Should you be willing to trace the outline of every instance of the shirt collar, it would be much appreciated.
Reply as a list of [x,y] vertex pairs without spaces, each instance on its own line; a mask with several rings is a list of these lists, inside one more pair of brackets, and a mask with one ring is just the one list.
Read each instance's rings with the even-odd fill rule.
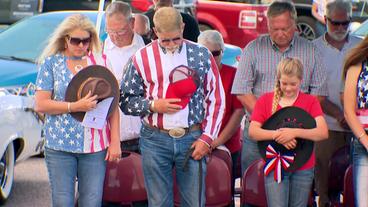
[[[333,46],[328,42],[326,38],[327,32],[322,36],[322,41],[328,46],[334,49],[339,50]],[[350,41],[351,43],[351,34],[350,36],[348,32],[348,34],[346,40],[344,44],[344,45],[341,50],[342,50],[346,47],[345,46],[349,44]]]
[[[295,33],[290,43],[288,48],[284,51],[282,52],[287,52],[289,49],[293,47],[295,41],[295,37],[296,35]],[[270,36],[269,36],[272,46],[274,50],[278,51],[280,50],[278,46],[276,44],[271,38]]]
[[[136,32],[135,34],[134,32],[132,41],[130,45],[124,46],[121,48],[126,48],[133,47],[137,45],[138,45],[139,41],[138,40],[139,35]],[[118,47],[112,42],[110,37],[108,36],[105,42],[105,45],[106,49],[110,49],[110,50],[112,49],[119,48],[121,47]]]

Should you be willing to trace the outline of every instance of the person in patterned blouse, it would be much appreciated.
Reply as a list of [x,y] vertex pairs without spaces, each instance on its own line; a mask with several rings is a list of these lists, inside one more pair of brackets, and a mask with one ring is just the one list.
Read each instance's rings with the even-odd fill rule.
[[368,60],[367,56],[368,52],[368,37],[364,37],[366,38],[361,42],[346,55],[343,72],[345,80],[345,85],[343,98],[344,102],[343,102],[345,118],[350,128],[355,136],[353,142],[353,151],[352,155],[353,167],[353,181],[355,206],[366,206],[368,202],[368,178],[368,137],[367,133],[368,127]]
[[[214,138],[218,136],[225,105],[225,97],[219,72],[214,59],[208,49],[196,43],[183,39],[183,33],[184,25],[180,13],[171,7],[163,7],[156,12],[154,16],[155,30],[158,39],[145,47],[137,51],[130,61],[121,83],[121,90],[120,107],[123,113],[142,117],[142,126],[140,134],[140,146],[145,184],[147,192],[149,206],[161,207],[174,206],[173,180],[175,179],[181,194],[181,206],[204,206],[205,200],[205,189],[204,185],[206,170],[205,156],[211,151],[211,144]],[[189,79],[179,79],[190,82],[191,78],[196,79],[197,87],[190,96],[174,98],[168,98],[171,84],[172,71],[176,71],[180,74],[197,74]],[[189,85],[184,85],[175,89],[185,91]],[[172,170],[176,167],[176,177],[173,179]],[[191,155],[191,159],[186,159],[186,154]],[[202,171],[201,180],[198,171]]]
[[99,39],[93,23],[84,15],[76,14],[66,18],[56,29],[39,59],[39,70],[36,82],[37,88],[35,96],[35,110],[46,114],[44,130],[46,139],[45,152],[45,159],[48,170],[52,193],[52,206],[70,207],[74,206],[76,177],[78,176],[79,206],[101,206],[103,186],[106,166],[106,160],[119,160],[121,155],[119,129],[119,115],[117,107],[107,121],[102,129],[87,128],[71,116],[70,112],[85,112],[94,109],[97,103],[97,96],[90,93],[76,102],[64,102],[66,89],[73,76],[88,65],[105,65],[102,55],[98,54],[100,47]]

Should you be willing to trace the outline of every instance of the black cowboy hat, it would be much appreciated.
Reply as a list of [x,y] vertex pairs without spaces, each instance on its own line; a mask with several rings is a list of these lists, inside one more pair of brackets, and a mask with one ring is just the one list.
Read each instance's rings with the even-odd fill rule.
[[[274,130],[281,128],[296,128],[311,129],[316,127],[316,123],[314,118],[308,113],[304,110],[298,107],[285,107],[274,113],[262,126],[263,129]],[[286,171],[294,171],[298,169],[304,165],[309,159],[313,151],[314,143],[313,141],[299,138],[297,138],[297,145],[295,149],[289,150],[282,145],[273,140],[265,141],[259,141],[258,146],[260,153],[266,161],[266,149],[269,144],[278,152],[282,154],[286,154],[295,153],[294,161],[289,167]]]
[[[109,109],[107,118],[108,118],[116,107],[119,101],[119,88],[118,83],[115,77],[111,71],[107,68],[99,65],[93,65],[86,67],[80,71],[73,77],[68,86],[66,90],[65,97],[65,101],[70,102],[74,102],[79,100],[85,96],[90,91],[92,92],[92,96],[97,94],[97,100],[101,101],[106,98],[110,97],[114,98],[112,103]],[[72,112],[71,115],[72,117],[81,122],[84,118],[85,112]]]

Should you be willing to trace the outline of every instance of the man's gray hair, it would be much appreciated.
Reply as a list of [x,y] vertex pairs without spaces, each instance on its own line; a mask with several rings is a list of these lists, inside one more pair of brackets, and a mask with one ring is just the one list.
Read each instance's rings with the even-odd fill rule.
[[198,37],[198,43],[203,44],[209,43],[210,44],[216,44],[220,46],[223,51],[224,49],[224,41],[222,35],[218,31],[214,30],[208,30],[201,32],[199,36]]
[[296,22],[297,18],[297,13],[294,5],[291,1],[285,0],[274,0],[270,5],[267,11],[267,18],[270,19],[270,18],[278,16],[286,12],[289,12],[292,19],[293,20]]
[[342,11],[346,12],[349,17],[352,17],[352,5],[351,0],[336,0],[329,2],[326,6],[326,16],[329,17],[331,16],[331,14],[337,11]]
[[127,19],[131,19],[132,17],[132,11],[131,7],[127,3],[120,1],[115,1],[113,2],[107,6],[105,13],[106,17],[110,17],[116,14],[120,14],[124,16]]

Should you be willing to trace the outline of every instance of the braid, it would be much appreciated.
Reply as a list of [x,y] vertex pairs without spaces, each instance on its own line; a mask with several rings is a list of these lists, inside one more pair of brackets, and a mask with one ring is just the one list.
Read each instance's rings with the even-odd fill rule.
[[274,90],[274,95],[272,105],[272,114],[274,114],[276,112],[279,101],[282,94],[282,92],[280,88],[280,84],[279,80],[276,80],[276,82]]

